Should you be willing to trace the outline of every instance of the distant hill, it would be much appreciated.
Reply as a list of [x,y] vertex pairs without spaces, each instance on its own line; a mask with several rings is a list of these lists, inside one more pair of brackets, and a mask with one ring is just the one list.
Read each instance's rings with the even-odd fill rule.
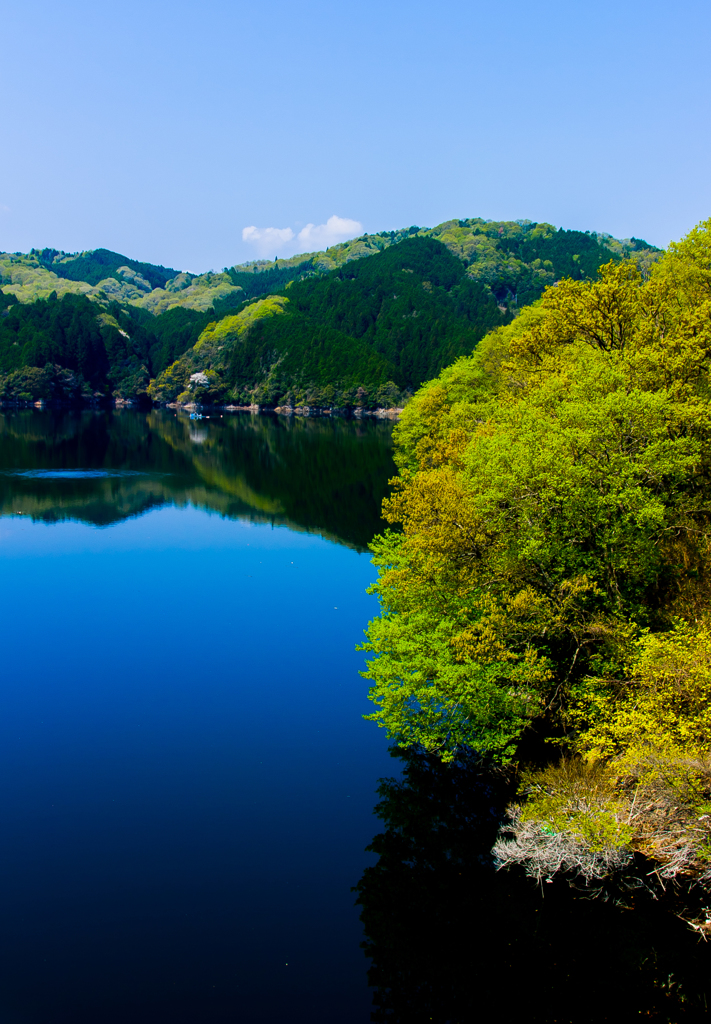
[[167,282],[177,276],[179,272],[173,269],[133,260],[122,255],[106,249],[98,249],[79,254],[68,255],[53,249],[45,249],[38,252],[33,251],[41,265],[61,278],[96,285],[101,281],[111,278],[121,281],[125,277],[118,271],[126,267],[149,284],[150,288],[164,288]]
[[282,275],[299,272],[309,274],[329,272],[358,259],[377,254],[390,246],[412,237],[431,237],[441,242],[464,263],[468,274],[491,289],[499,301],[520,305],[529,304],[531,294],[540,295],[544,287],[563,277],[570,276],[576,279],[594,276],[598,267],[612,258],[636,257],[647,264],[660,250],[640,238],[618,240],[607,234],[558,229],[549,224],[526,221],[487,221],[480,218],[451,220],[432,228],[411,227],[403,230],[369,235],[332,247],[323,253],[301,255],[272,263],[259,261],[229,270],[232,280],[243,284],[245,273],[274,274],[277,269]]
[[195,275],[131,259],[104,249],[80,254],[70,254],[46,249],[25,254],[0,253],[0,287],[23,303],[49,298],[53,294],[60,298],[67,294],[82,295],[102,305],[113,301],[158,315],[172,308],[185,308],[215,313],[215,307],[221,305],[226,310],[239,306],[246,299],[243,289],[234,285],[228,273]]
[[0,255],[0,388],[6,400],[29,395],[39,388],[56,395],[68,385],[24,373],[26,368],[52,366],[74,372],[82,392],[130,398],[150,393],[157,401],[191,397],[188,380],[195,372],[209,375],[198,386],[201,400],[271,403],[300,401],[310,404],[393,404],[460,354],[468,353],[488,330],[511,319],[522,307],[536,300],[547,286],[564,277],[591,278],[605,261],[632,256],[646,267],[660,252],[640,239],[617,240],[594,232],[567,231],[529,221],[495,222],[473,219],[446,222],[432,229],[413,227],[361,237],[323,251],[275,261],[254,261],[213,273],[193,275],[129,258],[104,248],[74,255],[51,249]]
[[549,224],[524,221],[489,221],[473,218],[447,221],[432,229],[416,227],[362,236],[322,251],[271,261],[259,260],[199,275],[138,261],[106,249],[71,254],[55,249],[32,250],[29,254],[0,253],[0,287],[23,303],[47,297],[55,290],[60,298],[69,291],[102,302],[114,300],[160,314],[177,307],[220,315],[236,308],[244,301],[281,291],[289,281],[317,277],[379,252],[412,236],[436,238],[464,263],[468,274],[490,288],[499,301],[517,305],[528,304],[532,293],[539,295],[545,285],[563,276],[590,276],[608,258],[635,255],[642,259],[653,258],[659,250],[640,239],[617,240],[606,234],[558,229]]
[[[469,278],[461,261],[451,254],[443,244],[431,238],[412,237],[365,260],[354,261],[319,278],[289,284],[280,295],[258,301],[236,316],[226,317],[205,329],[196,346],[182,359],[185,381],[198,370],[219,372],[220,382],[234,401],[272,404],[355,405],[359,387],[378,404],[388,404],[388,395],[415,388],[461,354],[470,353],[487,331],[508,321],[513,317],[482,284]],[[173,381],[177,376],[175,367],[169,375]],[[160,393],[160,377],[154,390]]]

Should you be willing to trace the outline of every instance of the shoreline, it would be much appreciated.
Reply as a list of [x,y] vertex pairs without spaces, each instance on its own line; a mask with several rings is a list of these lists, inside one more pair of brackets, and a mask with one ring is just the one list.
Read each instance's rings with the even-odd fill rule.
[[80,402],[71,402],[60,400],[0,400],[0,410],[7,409],[65,410],[76,409],[126,409],[145,410],[165,408],[189,413],[218,412],[247,412],[253,415],[268,415],[312,417],[334,417],[350,419],[372,418],[384,420],[398,420],[404,407],[366,409],[361,407],[282,406],[224,404],[204,405],[197,403],[180,404],[176,403],[147,403],[137,399],[126,399],[116,398],[107,400],[93,399]]
[[232,404],[204,406],[198,403],[179,404],[175,403],[167,403],[162,407],[193,412],[211,411],[232,412],[248,412],[255,415],[271,415],[315,417],[328,416],[347,418],[361,418],[398,419],[404,407],[366,409],[358,407],[280,406],[269,406],[256,404],[241,406]]

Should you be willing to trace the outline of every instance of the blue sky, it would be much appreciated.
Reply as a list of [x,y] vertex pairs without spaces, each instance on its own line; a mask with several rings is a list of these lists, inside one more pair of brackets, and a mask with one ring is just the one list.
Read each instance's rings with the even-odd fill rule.
[[259,256],[313,249],[356,230],[388,230],[413,224],[430,226],[453,217],[547,220],[559,226],[634,235],[664,246],[710,215],[711,5],[696,0],[571,2],[370,0],[349,4],[317,0],[254,2],[161,0],[0,2],[3,48],[0,64],[0,249],[12,252],[49,245],[71,251],[104,246],[137,258],[199,272]]

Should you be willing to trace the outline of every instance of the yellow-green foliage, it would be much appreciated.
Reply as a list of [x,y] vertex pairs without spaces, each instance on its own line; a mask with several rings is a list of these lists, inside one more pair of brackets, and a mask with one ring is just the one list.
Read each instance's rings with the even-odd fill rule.
[[54,273],[41,266],[38,260],[31,256],[20,256],[4,253],[0,255],[0,287],[4,293],[15,295],[20,302],[32,302],[38,299],[47,299],[52,292],[56,292],[59,297],[67,293],[88,295],[94,290],[87,283],[67,280],[60,278]]
[[227,316],[207,326],[192,349],[164,371],[149,385],[148,393],[154,401],[177,401],[184,403],[197,400],[199,396],[191,391],[188,384],[191,373],[198,369],[209,373],[214,366],[220,367],[232,344],[247,337],[250,330],[260,320],[283,313],[288,304],[288,299],[282,296],[270,296],[252,303],[233,316]]
[[606,687],[591,690],[585,714],[591,726],[580,737],[579,746],[589,762],[606,764],[619,792],[626,799],[638,846],[666,863],[687,871],[694,862],[705,864],[711,835],[708,800],[711,793],[711,634],[707,623],[678,621],[669,631],[654,634],[647,632],[637,641],[627,677]]
[[521,822],[539,822],[550,835],[564,833],[570,837],[579,839],[595,852],[628,845],[635,833],[627,821],[627,802],[615,791],[614,776],[607,766],[599,762],[588,764],[579,759],[563,758],[559,764],[548,767],[542,771],[524,773],[522,789],[528,798],[521,814]]
[[227,316],[216,322],[209,324],[202,333],[193,350],[203,356],[208,350],[216,352],[229,343],[243,339],[258,321],[284,312],[288,304],[288,299],[282,296],[274,295],[255,302],[246,307],[234,316]]
[[115,317],[105,312],[99,314],[96,318],[97,323],[102,327],[111,328],[115,330],[125,338],[129,338],[128,333],[122,329]]
[[581,741],[589,759],[612,759],[620,772],[644,770],[642,766],[658,759],[704,759],[711,751],[711,634],[706,623],[690,623],[679,621],[672,630],[659,633],[645,633],[638,642],[628,677],[618,684],[592,694],[586,713],[592,724]]
[[238,296],[243,290],[239,287],[233,285],[228,274],[224,273],[215,274],[210,273],[196,277],[185,274],[181,274],[167,282],[165,289],[156,288],[138,299],[135,304],[157,315],[176,307],[183,307],[203,312],[209,311],[216,300],[223,299],[229,296]]
[[185,360],[176,360],[154,380],[150,382],[147,393],[152,400],[160,402],[170,402],[175,401],[177,397],[185,391],[190,375],[190,366]]
[[406,235],[408,232],[401,232],[391,238],[390,234],[365,236],[329,247],[326,251],[303,253],[276,261],[258,260],[236,266],[235,269],[241,272],[251,273],[258,272],[277,266],[281,269],[286,268],[297,268],[304,264],[312,264],[315,269],[321,272],[328,272],[356,259],[375,254]]
[[[426,233],[439,240],[469,265],[470,276],[487,281],[499,277],[518,275],[524,265],[522,260],[501,250],[497,244],[499,230],[506,231],[508,237],[523,239],[524,227],[514,222],[492,223],[476,222],[472,225],[453,220],[444,223]],[[537,260],[534,269],[542,287],[553,283],[555,276],[551,262]],[[551,225],[542,223],[525,233],[525,237],[530,240],[550,237],[557,230]]]
[[42,265],[36,257],[3,253],[0,257],[0,286],[5,294],[13,294],[23,303],[47,298],[54,291],[60,299],[64,294],[81,294],[100,302],[116,301],[137,306],[157,315],[177,306],[203,311],[210,309],[216,300],[241,295],[242,289],[232,284],[229,275],[210,273],[198,276],[181,274],[167,282],[165,289],[157,288],[151,290],[150,284],[139,274],[124,266],[118,269],[121,280],[109,277],[92,286],[82,281],[74,281],[62,278]]
[[54,291],[59,299],[66,294],[80,294],[100,302],[116,301],[149,308],[150,304],[145,301],[156,292],[150,293],[150,284],[128,267],[119,268],[118,273],[122,275],[122,280],[109,277],[92,286],[85,282],[64,279],[40,264],[36,257],[0,254],[0,286],[5,294],[14,294],[20,302],[26,303],[48,298]]

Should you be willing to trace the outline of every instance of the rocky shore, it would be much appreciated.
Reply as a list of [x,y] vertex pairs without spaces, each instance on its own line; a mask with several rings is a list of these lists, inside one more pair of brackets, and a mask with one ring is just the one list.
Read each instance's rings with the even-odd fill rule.
[[[257,414],[274,414],[288,416],[303,416],[310,417],[333,416],[352,418],[360,418],[397,419],[402,412],[402,408],[386,408],[366,409],[359,407],[352,408],[348,407],[290,406],[277,406],[251,405],[247,406],[228,405],[219,407],[221,411],[235,412],[239,411]],[[196,405],[171,406],[171,407],[184,408],[191,411],[202,408]]]
[[[153,406],[189,412],[248,412],[252,414],[315,417],[369,418],[397,420],[403,411],[403,407],[366,409],[361,407],[274,406],[258,405],[202,405],[198,403],[167,403]],[[49,400],[42,399],[36,400],[0,399],[0,409],[34,408],[38,409],[101,408],[136,409],[149,407],[147,403],[138,399],[111,398],[107,400],[102,398],[94,397],[77,402],[53,399]]]

